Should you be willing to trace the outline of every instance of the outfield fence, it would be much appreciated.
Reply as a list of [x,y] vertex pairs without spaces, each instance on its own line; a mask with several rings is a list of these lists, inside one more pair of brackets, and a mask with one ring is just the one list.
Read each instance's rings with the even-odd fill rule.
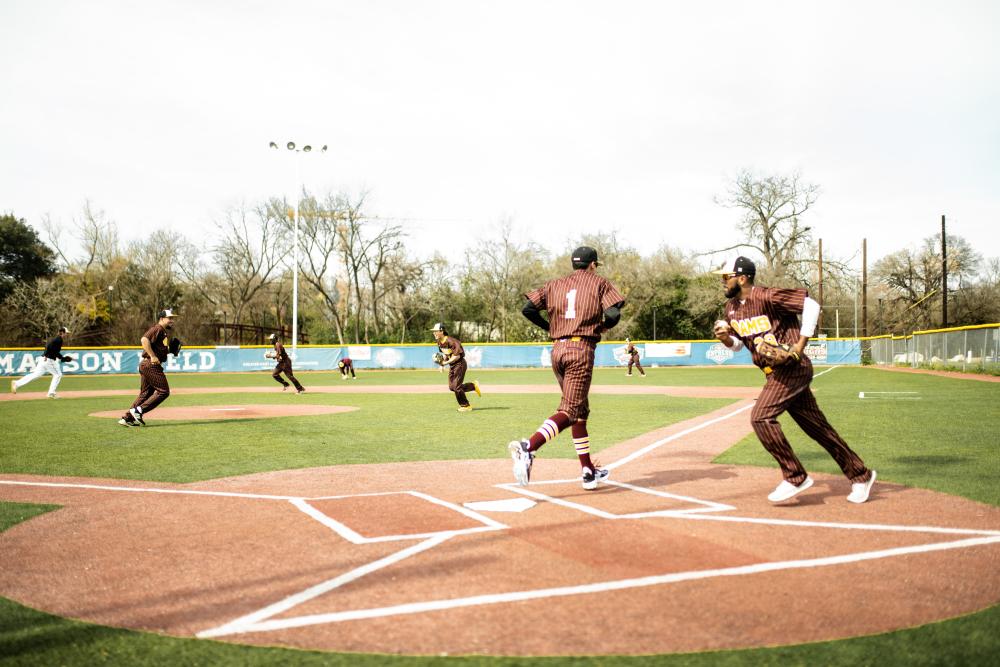
[[882,336],[866,339],[870,344],[872,363],[879,365],[897,365],[918,368],[934,368],[965,371],[993,372],[1000,370],[1000,323],[915,332],[906,336]]
[[[299,346],[293,363],[296,370],[336,370],[338,360],[349,356],[357,369],[436,369],[432,355],[438,350],[434,344],[416,345]],[[714,341],[651,341],[634,343],[644,367],[751,365],[750,355],[745,348],[736,353]],[[264,358],[265,346],[185,347],[177,357],[170,356],[164,368],[171,373],[263,371],[274,368],[274,361]],[[465,345],[466,359],[471,368],[536,368],[551,366],[551,344],[470,344]],[[87,348],[67,347],[63,351],[75,359],[62,365],[64,373],[81,375],[136,373],[141,351],[136,348]],[[823,365],[857,364],[861,362],[861,344],[859,339],[833,339],[819,338],[809,343],[805,353],[816,363]],[[0,349],[0,375],[19,376],[31,372],[41,357],[39,348],[23,349]],[[606,342],[598,345],[595,354],[595,365],[599,367],[625,367],[629,361],[622,342]]]

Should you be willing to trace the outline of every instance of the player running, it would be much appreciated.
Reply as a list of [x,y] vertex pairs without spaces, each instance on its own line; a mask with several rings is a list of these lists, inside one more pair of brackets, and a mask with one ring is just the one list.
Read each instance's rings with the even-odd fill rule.
[[806,289],[782,289],[754,286],[755,266],[751,260],[742,256],[724,264],[713,273],[721,275],[728,301],[725,305],[725,319],[715,323],[714,335],[730,349],[736,352],[745,345],[750,351],[753,361],[765,374],[765,385],[751,412],[752,426],[762,445],[779,463],[784,479],[767,498],[772,502],[786,501],[809,488],[813,483],[785,437],[777,418],[786,410],[808,436],[815,440],[832,456],[853,486],[846,500],[860,504],[867,500],[876,476],[831,426],[820,409],[810,389],[813,373],[812,361],[803,353],[809,338],[814,334],[821,306],[809,297]]
[[[562,391],[562,398],[556,412],[548,418],[530,438],[509,442],[508,448],[513,460],[513,473],[519,485],[524,486],[529,483],[532,464],[538,449],[567,427],[572,427],[572,437],[582,469],[581,477],[583,489],[593,490],[609,476],[609,471],[597,467],[591,460],[586,422],[589,416],[589,393],[592,377],[596,346],[603,332],[615,326],[620,319],[624,298],[610,282],[595,272],[600,264],[596,249],[582,245],[572,253],[573,273],[551,281],[526,295],[527,302],[521,311],[527,319],[548,332],[553,344],[551,358],[552,368]],[[542,309],[548,312],[548,321],[541,314]]]

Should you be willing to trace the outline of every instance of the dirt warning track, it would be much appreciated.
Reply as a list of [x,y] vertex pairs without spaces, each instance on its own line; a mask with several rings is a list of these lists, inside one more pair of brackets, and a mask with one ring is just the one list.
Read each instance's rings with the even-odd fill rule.
[[571,655],[636,654],[761,646],[842,638],[912,626],[981,609],[1000,601],[1000,509],[933,492],[878,482],[868,504],[847,503],[848,480],[817,474],[815,487],[784,506],[773,506],[764,498],[780,477],[775,469],[711,464],[713,458],[750,432],[748,399],[713,412],[618,444],[600,454],[612,472],[611,483],[589,493],[580,487],[576,462],[538,458],[529,487],[513,486],[509,459],[360,465],[275,472],[182,485],[113,480],[0,475],[0,500],[61,504],[65,506],[0,533],[0,594],[50,613],[116,626],[247,643],[333,650],[421,654]]

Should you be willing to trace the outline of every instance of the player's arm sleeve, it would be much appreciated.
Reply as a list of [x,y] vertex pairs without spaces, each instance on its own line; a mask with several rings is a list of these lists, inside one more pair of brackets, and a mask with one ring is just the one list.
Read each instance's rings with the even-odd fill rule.
[[804,300],[802,315],[801,329],[800,331],[801,335],[810,338],[815,334],[821,308],[818,302],[807,296]]
[[524,317],[540,328],[546,331],[549,331],[549,323],[542,315],[540,310],[532,300],[528,299],[525,303],[522,309],[522,313]]
[[605,330],[612,328],[617,325],[621,317],[621,308],[624,304],[624,300],[619,302],[605,309],[603,313],[603,320],[602,325]]

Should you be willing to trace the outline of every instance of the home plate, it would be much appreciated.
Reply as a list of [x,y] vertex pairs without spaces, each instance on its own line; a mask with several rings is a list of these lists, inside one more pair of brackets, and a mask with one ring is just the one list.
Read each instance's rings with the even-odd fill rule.
[[522,512],[536,505],[536,502],[527,498],[516,498],[504,500],[468,502],[463,504],[464,507],[477,511],[494,512]]

